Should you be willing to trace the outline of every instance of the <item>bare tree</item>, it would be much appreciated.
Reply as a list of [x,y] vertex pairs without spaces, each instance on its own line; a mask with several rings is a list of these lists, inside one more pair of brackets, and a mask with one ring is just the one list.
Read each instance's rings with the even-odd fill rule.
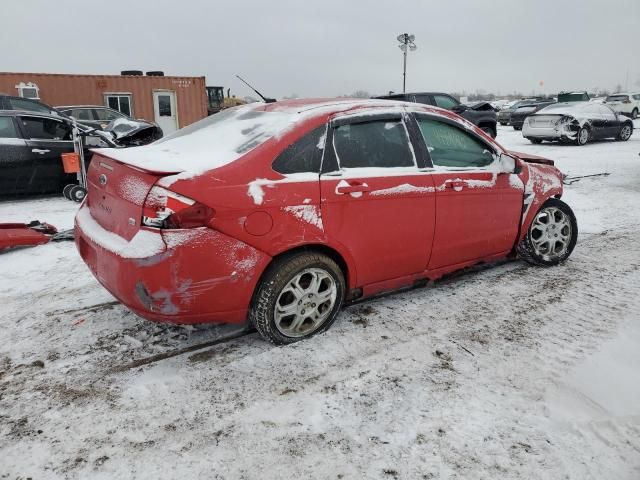
[[367,91],[361,90],[357,90],[350,95],[350,97],[355,98],[371,98],[371,94]]

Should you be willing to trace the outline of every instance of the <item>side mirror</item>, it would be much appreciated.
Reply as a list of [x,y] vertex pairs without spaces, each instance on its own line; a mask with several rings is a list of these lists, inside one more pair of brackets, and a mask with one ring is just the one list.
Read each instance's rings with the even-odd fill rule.
[[499,173],[507,173],[511,174],[514,173],[518,173],[518,164],[516,159],[504,153],[500,155],[498,163],[499,165]]

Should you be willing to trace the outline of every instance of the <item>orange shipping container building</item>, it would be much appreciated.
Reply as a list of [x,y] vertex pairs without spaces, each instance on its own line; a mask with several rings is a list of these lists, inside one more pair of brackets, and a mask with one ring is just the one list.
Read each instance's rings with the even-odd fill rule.
[[52,106],[85,105],[104,105],[121,111],[135,118],[156,122],[166,134],[190,124],[207,116],[207,101],[204,77],[183,77],[148,75],[85,75],[29,73],[0,73],[0,93],[37,99]]

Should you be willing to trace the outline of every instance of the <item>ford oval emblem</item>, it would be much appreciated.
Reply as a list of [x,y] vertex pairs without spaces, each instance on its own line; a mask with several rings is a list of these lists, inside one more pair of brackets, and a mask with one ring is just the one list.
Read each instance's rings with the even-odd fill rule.
[[102,185],[106,185],[107,181],[107,176],[104,174],[100,174],[99,179],[99,183]]

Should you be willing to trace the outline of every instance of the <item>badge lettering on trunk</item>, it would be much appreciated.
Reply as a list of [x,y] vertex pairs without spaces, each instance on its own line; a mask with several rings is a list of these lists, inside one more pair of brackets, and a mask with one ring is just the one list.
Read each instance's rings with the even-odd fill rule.
[[107,176],[104,174],[100,174],[99,179],[99,183],[104,186],[107,182]]

